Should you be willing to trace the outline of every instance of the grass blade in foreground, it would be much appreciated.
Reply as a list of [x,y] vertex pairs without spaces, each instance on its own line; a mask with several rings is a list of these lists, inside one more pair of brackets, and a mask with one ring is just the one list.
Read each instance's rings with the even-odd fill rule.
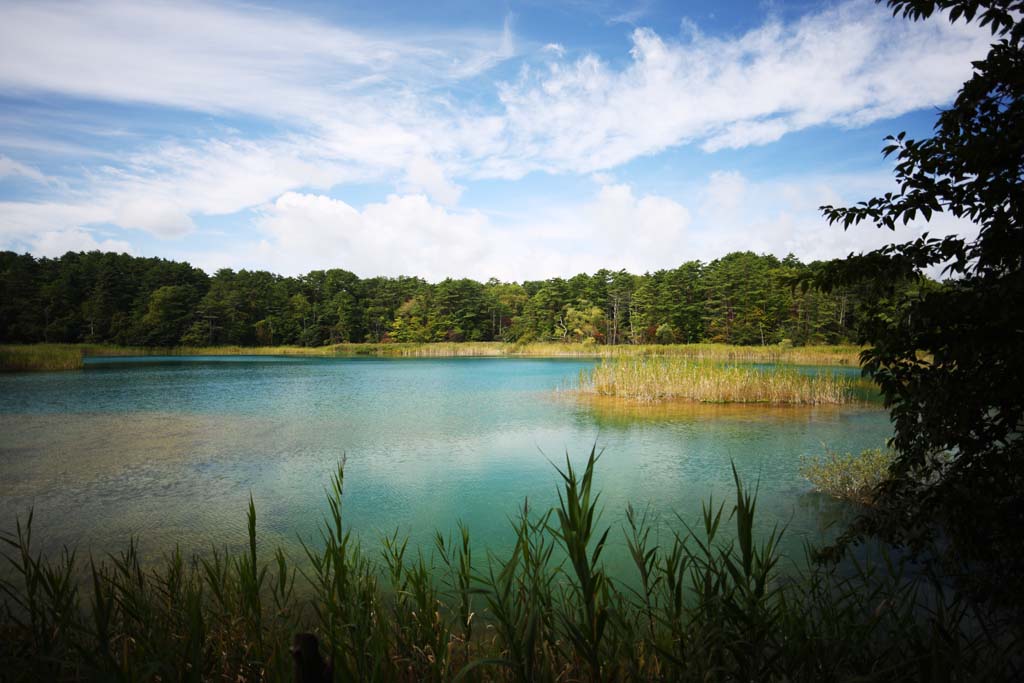
[[313,632],[330,658],[334,680],[391,681],[494,680],[498,681],[633,680],[909,680],[941,675],[948,680],[1012,680],[1020,675],[1021,625],[998,614],[983,613],[932,577],[907,574],[899,562],[856,564],[853,572],[807,563],[799,573],[781,574],[777,530],[760,539],[756,535],[756,497],[735,472],[736,498],[733,507],[706,503],[701,524],[651,533],[647,521],[628,509],[623,530],[637,573],[636,579],[610,577],[601,558],[614,527],[600,527],[593,475],[598,458],[594,450],[581,470],[569,463],[560,473],[559,506],[537,514],[526,504],[513,524],[518,540],[508,558],[491,556],[474,568],[470,532],[463,526],[458,543],[440,539],[433,554],[424,548],[413,554],[396,534],[385,541],[379,561],[363,550],[344,523],[342,466],[332,479],[321,539],[305,543],[306,561],[300,573],[280,550],[267,560],[258,551],[255,503],[250,503],[246,551],[236,555],[221,550],[191,562],[175,550],[157,569],[143,570],[134,541],[121,556],[84,563],[70,550],[50,559],[34,551],[30,518],[4,537],[6,565],[0,585],[0,670],[5,681],[182,680],[289,680],[293,675],[290,647],[297,632]]

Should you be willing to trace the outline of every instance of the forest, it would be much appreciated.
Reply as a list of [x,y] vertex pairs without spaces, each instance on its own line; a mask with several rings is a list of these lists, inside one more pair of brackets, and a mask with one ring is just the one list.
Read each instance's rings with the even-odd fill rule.
[[140,346],[287,345],[312,346],[348,342],[556,341],[595,344],[716,342],[742,345],[841,343],[854,339],[862,306],[894,306],[908,294],[942,286],[925,278],[893,285],[852,284],[827,291],[797,289],[792,283],[811,276],[829,264],[738,251],[709,262],[689,261],[674,269],[636,275],[620,270],[518,283],[451,278],[432,284],[418,277],[360,277],[344,269],[316,270],[295,278],[262,271],[220,269],[211,276],[187,263],[103,252],[69,252],[59,258],[41,258],[0,251],[0,343],[97,343]]

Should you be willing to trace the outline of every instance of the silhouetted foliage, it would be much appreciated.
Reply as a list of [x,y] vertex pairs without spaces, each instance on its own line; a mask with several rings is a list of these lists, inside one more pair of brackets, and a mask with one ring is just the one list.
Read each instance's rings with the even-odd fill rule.
[[893,478],[880,490],[874,514],[859,520],[847,540],[874,532],[909,546],[926,558],[939,559],[975,593],[1021,610],[1024,606],[1024,443],[1024,233],[1022,229],[1022,178],[1024,174],[1024,119],[1021,98],[1024,82],[1023,22],[1024,2],[1017,0],[961,1],[888,0],[894,14],[921,21],[944,9],[950,21],[965,20],[989,27],[995,41],[949,109],[940,113],[931,138],[915,141],[903,133],[887,138],[884,155],[895,155],[898,191],[845,208],[821,207],[825,216],[845,229],[866,221],[891,230],[920,217],[927,221],[941,212],[976,224],[977,238],[925,236],[825,265],[814,277],[803,279],[827,292],[865,285],[882,294],[925,269],[942,266],[953,278],[942,288],[927,287],[892,309],[873,308],[870,296],[858,328],[859,341],[871,346],[862,355],[865,371],[880,384],[895,425]]

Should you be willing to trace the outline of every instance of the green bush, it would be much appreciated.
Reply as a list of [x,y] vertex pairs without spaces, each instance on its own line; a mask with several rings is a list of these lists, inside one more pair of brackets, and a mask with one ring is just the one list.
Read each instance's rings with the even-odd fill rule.
[[824,457],[802,458],[800,472],[817,490],[836,498],[864,505],[871,505],[874,499],[877,487],[889,477],[889,468],[894,459],[893,451],[878,449],[863,450],[858,456],[849,453],[842,455],[831,450]]

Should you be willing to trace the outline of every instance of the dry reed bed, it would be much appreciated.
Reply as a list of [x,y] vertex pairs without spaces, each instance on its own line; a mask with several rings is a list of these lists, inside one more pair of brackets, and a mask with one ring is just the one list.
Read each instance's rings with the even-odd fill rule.
[[688,358],[660,357],[656,358],[623,358],[603,362],[589,371],[581,371],[577,388],[582,393],[603,396],[613,396],[643,401],[683,400],[722,403],[756,403],[812,405],[825,404],[837,405],[859,402],[857,380],[830,373],[811,375],[789,368],[776,368],[765,370],[747,366],[697,361]]
[[824,345],[797,347],[779,345],[749,346],[709,343],[656,345],[651,344],[610,346],[582,344],[540,343],[512,346],[509,354],[514,355],[616,358],[651,357],[685,358],[698,361],[708,361],[805,365],[858,366],[862,347],[849,345]]
[[583,344],[549,343],[514,344],[501,342],[438,342],[434,343],[351,343],[314,347],[274,346],[253,347],[233,346],[189,347],[129,347],[89,344],[0,345],[0,371],[44,371],[81,369],[83,357],[253,355],[258,356],[347,357],[357,356],[423,358],[456,357],[540,357],[607,358],[682,358],[695,361],[808,365],[857,366],[861,348],[852,346],[820,346],[792,348],[779,346],[740,346],[719,344],[598,346]]
[[293,355],[318,357],[351,356],[414,357],[486,357],[509,356],[601,358],[610,357],[682,357],[698,360],[733,362],[758,362],[787,364],[855,366],[859,364],[860,346],[828,345],[800,347],[770,346],[744,346],[721,344],[635,345],[610,346],[586,344],[540,342],[524,344],[500,342],[435,342],[431,343],[346,343],[316,347],[275,346],[253,347],[231,346],[187,347],[122,347],[106,345],[79,345],[86,356],[110,357],[136,355]]

